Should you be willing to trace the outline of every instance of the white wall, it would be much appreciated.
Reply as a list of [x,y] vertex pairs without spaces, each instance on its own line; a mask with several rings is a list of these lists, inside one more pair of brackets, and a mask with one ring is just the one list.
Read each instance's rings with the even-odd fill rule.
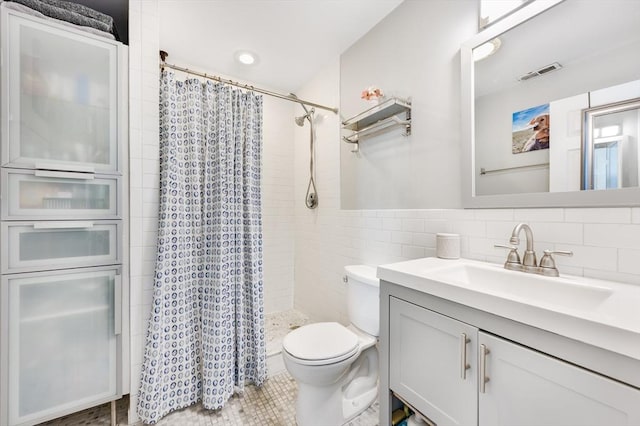
[[[153,290],[159,202],[159,114],[158,110],[159,100],[159,29],[158,0],[130,0],[130,155],[131,295],[130,307],[131,317],[131,398],[130,423],[138,420],[135,412],[142,359]],[[263,111],[263,222],[265,313],[291,309],[293,305],[294,218],[293,203],[293,123],[294,105],[289,102],[265,96]],[[202,70],[208,73],[216,70]]]
[[381,22],[343,54],[340,83],[343,96],[340,101],[341,119],[348,119],[371,106],[359,98],[362,90],[371,85],[381,87],[387,96],[412,97],[412,135],[404,138],[399,129],[361,141],[359,154],[350,153],[352,144],[341,144],[342,174],[342,208],[409,208],[460,207],[460,157],[458,131],[460,124],[460,61],[459,52],[460,44],[476,33],[478,4],[476,0],[431,0],[427,1],[405,1]]
[[[640,208],[512,209],[465,210],[459,209],[372,210],[368,209],[340,210],[340,151],[339,118],[330,114],[318,127],[317,151],[319,207],[313,211],[305,209],[303,203],[307,177],[308,133],[298,130],[295,134],[295,221],[295,307],[308,314],[315,320],[330,320],[348,323],[345,285],[341,281],[344,265],[361,263],[375,265],[435,255],[435,233],[452,232],[461,234],[462,257],[503,263],[507,256],[502,250],[493,248],[493,244],[506,244],[513,228],[519,222],[528,222],[533,229],[537,253],[547,248],[574,251],[574,257],[557,257],[557,263],[562,273],[608,279],[636,284],[640,283]],[[330,105],[338,103],[340,88],[340,64],[337,58],[299,91],[300,96]],[[423,181],[440,183],[444,180],[457,180],[459,165],[444,172],[436,168],[427,168],[426,173],[420,177]],[[438,118],[442,111],[430,109],[414,116],[414,126],[424,128]],[[456,146],[461,143],[460,130],[451,123],[448,128],[450,144]],[[458,98],[458,87],[445,85],[439,95],[445,98]],[[441,69],[448,70],[449,61],[441,58],[445,65],[433,64],[438,76]],[[398,9],[415,7],[414,2],[405,2]],[[387,195],[384,189],[377,187],[378,197]],[[452,8],[460,7],[459,2],[450,2]],[[431,188],[435,194],[444,189]]]
[[159,184],[159,147],[158,110],[159,106],[158,55],[159,48],[158,35],[158,0],[130,0],[129,4],[130,122],[130,151],[130,308],[131,362],[129,424],[139,420],[136,411],[144,340],[146,332],[152,296],[155,252],[159,202],[158,192]]

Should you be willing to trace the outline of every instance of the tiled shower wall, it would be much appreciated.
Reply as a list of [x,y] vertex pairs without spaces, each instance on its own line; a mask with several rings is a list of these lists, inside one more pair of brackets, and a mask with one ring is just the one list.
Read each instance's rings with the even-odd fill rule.
[[[316,320],[336,320],[347,324],[346,289],[342,281],[343,267],[349,264],[381,264],[435,255],[435,233],[450,232],[461,234],[461,257],[501,263],[507,258],[505,250],[493,248],[493,244],[507,244],[513,228],[519,222],[528,222],[533,230],[536,250],[540,256],[543,249],[573,250],[574,257],[555,257],[561,273],[616,280],[640,285],[640,208],[571,208],[467,210],[461,209],[435,210],[340,210],[340,151],[339,116],[327,113],[318,124],[317,157],[317,182],[320,204],[316,210],[308,210],[303,206],[308,172],[308,134],[296,130],[295,155],[296,226],[295,235],[295,307]],[[327,105],[338,105],[339,63],[337,58],[300,91],[300,96]],[[414,126],[422,124],[416,116]]]
[[[159,200],[159,132],[158,128],[159,58],[159,0],[130,0],[130,206],[131,320],[131,400],[130,423],[138,420],[135,411],[143,351],[152,298],[156,247]],[[291,309],[293,304],[294,215],[293,204],[293,123],[294,104],[266,96],[264,100],[263,183],[263,224],[265,309],[267,313]]]
[[135,412],[147,319],[151,304],[158,211],[159,166],[158,139],[158,94],[159,90],[158,71],[159,31],[158,12],[158,0],[130,0],[129,32],[130,36],[129,54],[130,62],[130,231],[130,303],[131,367],[129,424],[139,420]]

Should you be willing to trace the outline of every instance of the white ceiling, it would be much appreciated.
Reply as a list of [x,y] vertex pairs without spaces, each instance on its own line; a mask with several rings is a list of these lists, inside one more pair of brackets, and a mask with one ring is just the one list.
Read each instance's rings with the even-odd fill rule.
[[[629,46],[629,55],[638,54],[631,49],[640,43],[640,1],[636,0],[618,2],[566,0],[544,13],[499,36],[502,42],[500,49],[493,55],[475,63],[475,73],[476,97],[507,90],[522,84],[517,77],[556,62],[560,63],[564,68],[582,66],[586,60],[601,61],[602,53]],[[612,73],[621,74],[620,71],[612,68]]]
[[[167,62],[205,72],[247,81],[269,88],[292,93],[310,80],[320,69],[344,51],[367,32],[404,0],[159,0],[160,48],[168,52]],[[258,54],[260,60],[256,65],[248,66],[235,62],[234,55],[238,50],[249,50]]]

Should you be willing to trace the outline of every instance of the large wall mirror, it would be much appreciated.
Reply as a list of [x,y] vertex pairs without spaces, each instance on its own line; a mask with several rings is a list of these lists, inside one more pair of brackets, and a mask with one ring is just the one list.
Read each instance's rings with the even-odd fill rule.
[[640,50],[640,0],[536,0],[488,28],[464,44],[461,50],[462,76],[463,170],[463,206],[470,207],[619,206],[640,204]]

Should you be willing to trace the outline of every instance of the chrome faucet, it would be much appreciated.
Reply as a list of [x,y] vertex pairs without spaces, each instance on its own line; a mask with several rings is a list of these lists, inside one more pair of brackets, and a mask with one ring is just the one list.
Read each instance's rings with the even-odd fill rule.
[[[509,242],[513,245],[495,245],[495,247],[506,248],[510,250],[506,261],[503,268],[507,269],[557,277],[559,273],[554,260],[551,254],[557,254],[571,256],[574,254],[570,251],[555,250],[557,251],[544,250],[544,255],[541,259],[539,266],[534,249],[533,232],[527,223],[518,223],[513,230]],[[519,234],[523,230],[525,231],[526,243],[526,248],[521,262],[520,257],[517,251],[520,240]]]
[[526,243],[526,249],[523,256],[522,261],[522,266],[526,273],[528,268],[537,268],[537,260],[534,248],[533,233],[531,229],[528,224],[524,223],[519,223],[513,230],[510,239],[510,243],[515,246],[520,245],[520,240],[519,235],[522,229],[525,231]]

